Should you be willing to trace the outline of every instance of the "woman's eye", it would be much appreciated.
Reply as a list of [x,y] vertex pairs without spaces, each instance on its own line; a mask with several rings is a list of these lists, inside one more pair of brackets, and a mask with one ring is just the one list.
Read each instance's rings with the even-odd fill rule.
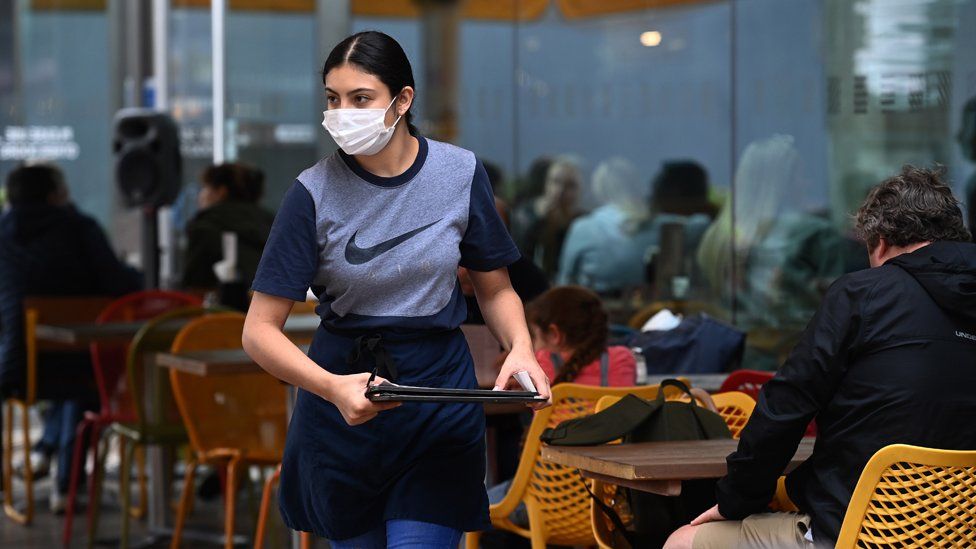
[[364,96],[360,95],[362,96],[357,96],[355,99],[358,104],[364,104],[369,102],[370,100],[368,96]]
[[330,96],[328,97],[327,98],[327,103],[331,105],[338,103],[338,98],[334,96]]

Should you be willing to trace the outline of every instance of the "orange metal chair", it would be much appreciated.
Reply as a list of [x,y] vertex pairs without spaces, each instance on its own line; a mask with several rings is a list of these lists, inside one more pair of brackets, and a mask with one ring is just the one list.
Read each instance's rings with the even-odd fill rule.
[[[502,501],[490,507],[491,520],[495,528],[509,531],[530,539],[533,549],[544,549],[547,544],[575,546],[595,544],[589,511],[590,497],[577,470],[541,460],[540,452],[541,444],[539,437],[545,428],[555,426],[563,421],[592,414],[599,398],[609,395],[620,397],[632,393],[645,398],[656,398],[659,386],[649,386],[613,388],[564,383],[552,387],[553,405],[536,413],[530,426],[517,470],[508,493]],[[525,529],[511,522],[509,516],[521,502],[525,503],[529,518],[529,528]],[[481,534],[474,531],[466,536],[466,546],[470,549],[478,548]]]
[[[4,428],[2,464],[5,481],[3,496],[4,513],[14,521],[26,525],[32,522],[34,512],[33,473],[29,456],[32,446],[29,429],[29,410],[38,401],[38,369],[39,355],[44,352],[85,351],[87,347],[61,345],[38,341],[36,334],[37,325],[42,322],[57,323],[73,323],[92,322],[112,299],[103,297],[79,297],[58,296],[54,297],[29,297],[24,299],[24,309],[25,313],[24,328],[26,356],[26,382],[23,395],[7,398],[4,403]],[[14,502],[14,478],[12,462],[13,455],[14,413],[15,407],[20,409],[24,465],[23,483],[25,495],[23,511]]]
[[[100,411],[86,413],[84,419],[78,425],[72,465],[62,539],[65,545],[70,545],[77,487],[86,456],[82,447],[86,434],[90,433],[90,452],[93,458],[93,462],[97,462],[98,442],[102,432],[107,426],[116,421],[135,422],[136,416],[129,387],[125,379],[126,369],[126,357],[130,342],[113,343],[94,343],[90,345],[94,373],[100,401]],[[155,290],[132,293],[117,299],[106,306],[94,322],[101,324],[147,320],[176,308],[201,304],[201,297],[188,294]],[[146,488],[145,475],[141,474],[139,479],[140,503],[138,507],[131,510],[132,516],[143,516],[146,506]],[[89,478],[89,501],[94,501],[95,485],[94,478]],[[145,467],[140,459],[140,472]],[[123,443],[119,452],[125,452]],[[89,518],[93,507],[89,506]]]
[[924,547],[948,548],[976,546],[976,475],[976,451],[962,451],[942,450],[899,444],[883,447],[867,463],[856,486],[843,521],[836,545],[837,549],[889,547],[893,548]]
[[[279,464],[273,474],[265,481],[254,540],[254,549],[263,549],[265,535],[267,527],[267,522],[271,499],[275,484],[279,481],[281,464]],[[310,549],[312,542],[312,534],[308,532],[300,532],[300,545],[301,549]]]
[[[93,479],[95,489],[94,496],[89,504],[92,508],[89,516],[88,545],[93,546],[98,529],[102,486],[104,481],[106,455],[110,436],[118,436],[124,443],[125,450],[122,454],[119,471],[119,487],[122,509],[130,509],[130,481],[131,465],[136,449],[147,445],[177,447],[187,443],[187,436],[172,396],[168,378],[162,369],[144,361],[151,353],[169,350],[179,324],[213,310],[200,307],[187,307],[173,310],[153,318],[144,325],[133,338],[126,354],[126,380],[129,394],[136,396],[132,400],[135,421],[116,421],[111,424],[99,442],[105,448],[100,450]],[[130,513],[124,511],[121,515],[120,536],[120,545],[125,548],[128,543]],[[149,414],[149,405],[155,413]]]
[[[233,545],[236,494],[240,473],[250,465],[272,466],[281,462],[284,447],[286,427],[286,387],[265,372],[208,376],[201,376],[170,369],[170,379],[174,395],[193,450],[186,467],[183,490],[172,539],[172,548],[178,547],[193,491],[194,474],[197,466],[204,463],[224,467],[226,472],[225,521],[225,546],[230,549]],[[173,353],[200,350],[240,348],[245,316],[237,313],[217,313],[195,319],[184,327],[173,342],[171,349]]]

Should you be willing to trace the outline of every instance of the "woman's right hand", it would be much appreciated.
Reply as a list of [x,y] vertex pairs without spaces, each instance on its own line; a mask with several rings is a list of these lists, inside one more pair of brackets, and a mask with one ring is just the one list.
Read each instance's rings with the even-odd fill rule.
[[[345,421],[351,426],[359,425],[369,421],[377,416],[380,412],[401,406],[399,402],[373,402],[366,398],[365,394],[371,373],[362,373],[361,374],[339,375],[332,376],[328,390],[321,396],[335,405],[339,410]],[[385,381],[382,377],[375,377],[372,385],[377,385]]]

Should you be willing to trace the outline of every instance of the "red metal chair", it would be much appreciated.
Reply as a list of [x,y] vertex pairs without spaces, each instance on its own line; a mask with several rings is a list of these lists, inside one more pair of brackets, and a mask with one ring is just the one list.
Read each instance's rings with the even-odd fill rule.
[[774,376],[774,372],[742,369],[731,372],[727,379],[723,382],[719,391],[720,393],[725,392],[736,391],[748,394],[755,400],[758,400],[758,395],[762,386]]
[[[97,459],[98,442],[104,429],[116,421],[135,421],[132,399],[125,379],[126,363],[129,342],[116,343],[93,343],[91,347],[92,363],[100,400],[99,412],[87,412],[77,428],[63,533],[64,546],[70,545],[78,482],[86,456],[82,446],[86,433],[90,433],[90,449],[93,459]],[[166,312],[182,307],[202,305],[202,299],[198,296],[175,292],[151,290],[129,294],[110,303],[96,319],[96,323],[130,322],[150,319]],[[138,516],[144,512],[146,497],[144,476],[140,483],[140,507],[128,511]],[[89,478],[88,518],[91,522],[92,510],[98,503],[93,500],[95,492],[95,481]]]
[[[742,369],[731,372],[721,386],[718,392],[738,391],[751,395],[758,403],[758,397],[760,390],[764,384],[774,377],[775,372]],[[812,420],[804,436],[807,437],[815,437],[817,433],[816,422]]]

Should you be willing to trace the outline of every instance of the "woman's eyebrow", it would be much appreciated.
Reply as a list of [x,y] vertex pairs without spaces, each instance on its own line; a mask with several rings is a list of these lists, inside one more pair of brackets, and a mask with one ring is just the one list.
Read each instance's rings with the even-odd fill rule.
[[[358,88],[348,92],[347,95],[353,95],[358,93],[367,92],[375,92],[375,90],[370,88]],[[338,95],[342,95],[327,86],[324,90],[328,93],[332,93]]]

